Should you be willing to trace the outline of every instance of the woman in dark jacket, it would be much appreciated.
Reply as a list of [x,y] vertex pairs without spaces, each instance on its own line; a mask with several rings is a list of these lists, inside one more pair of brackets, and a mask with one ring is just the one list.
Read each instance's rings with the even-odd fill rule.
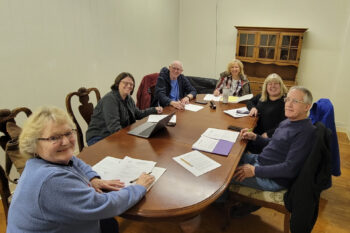
[[123,72],[116,77],[115,81],[111,87],[112,90],[103,97],[97,104],[94,110],[86,135],[86,141],[89,146],[131,124],[140,119],[146,117],[151,114],[162,113],[162,107],[153,107],[143,110],[137,108],[134,101],[131,96],[134,90],[135,81],[131,73]]
[[264,137],[271,137],[281,121],[282,121],[286,118],[284,112],[284,98],[287,93],[287,89],[283,82],[281,77],[277,73],[272,73],[265,79],[262,90],[262,93],[257,95],[247,102],[247,106],[250,111],[250,116],[260,116],[256,127],[254,130],[254,132],[263,136]]

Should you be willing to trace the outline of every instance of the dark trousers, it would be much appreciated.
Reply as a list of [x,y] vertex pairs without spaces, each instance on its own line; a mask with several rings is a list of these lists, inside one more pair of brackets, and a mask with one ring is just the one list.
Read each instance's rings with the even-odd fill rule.
[[114,218],[107,218],[109,219],[104,219],[100,220],[100,225],[101,233],[119,233],[119,225],[116,219]]

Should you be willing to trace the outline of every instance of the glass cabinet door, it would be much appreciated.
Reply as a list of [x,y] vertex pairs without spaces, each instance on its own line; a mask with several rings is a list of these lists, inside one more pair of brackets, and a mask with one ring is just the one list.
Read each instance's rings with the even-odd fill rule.
[[299,48],[301,44],[302,40],[302,35],[300,34],[293,34],[281,33],[281,38],[279,48],[278,60],[283,61],[294,62],[298,62],[299,56],[300,56],[300,52]]
[[240,32],[238,38],[239,40],[238,45],[238,57],[252,58],[254,57],[255,49],[256,34],[254,33],[250,33]]
[[278,40],[278,34],[274,33],[261,33],[260,32],[259,37],[258,54],[257,59],[272,60],[276,59],[275,58],[276,52],[276,47]]

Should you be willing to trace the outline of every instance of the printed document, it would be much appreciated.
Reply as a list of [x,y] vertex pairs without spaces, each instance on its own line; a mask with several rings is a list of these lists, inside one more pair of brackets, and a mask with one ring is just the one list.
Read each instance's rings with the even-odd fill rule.
[[240,107],[242,108],[238,108],[229,110],[224,110],[224,114],[225,113],[235,118],[237,118],[249,116],[249,109],[248,111],[247,107]]
[[174,160],[197,177],[210,171],[221,166],[222,165],[218,163],[212,159],[203,154],[198,151],[194,151],[175,157],[173,157]]
[[204,108],[203,107],[203,106],[196,105],[192,104],[186,104],[185,106],[185,110],[188,110],[196,112]]
[[123,182],[127,186],[132,185],[136,179],[144,172],[152,174],[156,178],[152,186],[165,171],[167,169],[159,167],[155,167],[156,162],[131,158],[127,156],[123,159],[113,158],[115,157],[106,156],[106,157],[93,166],[93,170],[97,172],[101,177],[101,179],[108,180],[118,179]]
[[231,142],[235,142],[238,136],[239,136],[239,132],[234,132],[234,131],[211,128],[209,128],[201,135],[206,137],[214,139],[223,140]]

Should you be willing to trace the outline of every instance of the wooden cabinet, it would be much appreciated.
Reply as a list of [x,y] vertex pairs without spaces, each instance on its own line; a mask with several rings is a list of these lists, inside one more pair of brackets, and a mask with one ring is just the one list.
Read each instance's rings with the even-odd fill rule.
[[267,76],[271,73],[277,73],[282,77],[287,87],[291,87],[297,83],[297,72],[299,64],[303,38],[303,34],[308,29],[304,28],[281,28],[259,27],[249,27],[235,26],[237,29],[236,58],[242,61],[244,65],[244,70],[250,80],[252,91],[254,95],[260,93],[262,84]]

